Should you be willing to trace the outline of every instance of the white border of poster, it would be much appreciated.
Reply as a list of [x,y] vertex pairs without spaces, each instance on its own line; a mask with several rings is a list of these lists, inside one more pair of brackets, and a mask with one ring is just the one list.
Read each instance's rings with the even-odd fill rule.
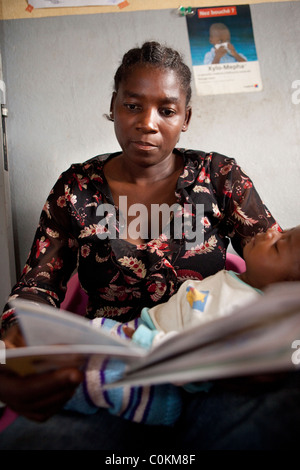
[[263,87],[261,77],[254,38],[250,8],[250,5],[237,5],[239,6],[197,8],[195,16],[187,17],[187,21],[196,91],[198,95],[210,95],[261,91]]

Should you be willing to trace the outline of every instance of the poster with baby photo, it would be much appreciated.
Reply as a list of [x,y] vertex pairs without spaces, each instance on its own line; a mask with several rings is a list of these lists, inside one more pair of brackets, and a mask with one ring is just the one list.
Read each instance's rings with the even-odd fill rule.
[[187,16],[187,23],[196,89],[197,95],[207,95],[262,91],[262,84],[253,31],[251,14],[249,5],[196,8],[194,16]]

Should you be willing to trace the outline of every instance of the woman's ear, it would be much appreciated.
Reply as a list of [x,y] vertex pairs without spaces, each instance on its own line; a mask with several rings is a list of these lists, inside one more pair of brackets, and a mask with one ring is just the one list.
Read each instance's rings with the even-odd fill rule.
[[114,119],[114,105],[117,93],[115,92],[113,92],[110,105],[110,112],[109,117],[112,122]]
[[191,119],[192,113],[192,107],[190,106],[189,105],[186,109],[186,113],[185,120],[182,127],[182,132],[186,132],[188,128]]

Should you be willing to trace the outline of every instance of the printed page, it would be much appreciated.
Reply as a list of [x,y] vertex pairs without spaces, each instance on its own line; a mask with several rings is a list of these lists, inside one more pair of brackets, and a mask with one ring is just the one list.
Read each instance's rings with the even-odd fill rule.
[[132,342],[132,341],[111,335],[108,331],[93,326],[91,321],[78,315],[46,305],[20,299],[16,299],[10,303],[15,308],[27,346],[31,346],[61,344],[79,344],[108,346],[112,346],[122,348],[130,348],[138,353],[144,350]]
[[291,346],[295,338],[300,338],[300,314],[297,310],[289,313],[287,317],[283,315],[274,322],[266,322],[263,326],[259,326],[227,336],[206,346],[199,347],[167,360],[138,369],[134,363],[128,369],[124,379],[120,380],[116,385],[158,384],[167,382],[182,383],[196,381],[211,380],[217,378],[273,372],[287,370],[292,370],[297,368],[292,360],[293,350]]
[[44,371],[59,367],[74,365],[82,366],[92,354],[104,358],[110,358],[121,359],[126,364],[138,360],[147,354],[145,350],[131,341],[114,336],[104,329],[93,327],[90,321],[82,317],[50,306],[24,300],[18,299],[10,303],[15,309],[27,346],[22,348],[7,349],[5,353],[7,366],[20,373],[24,374]]
[[211,95],[253,92],[260,92],[263,88],[252,23],[250,5],[232,5],[217,7],[201,7],[195,9],[195,16],[187,16],[187,23],[196,91],[198,95]]
[[115,5],[119,4],[122,0],[29,0],[30,5],[37,9],[46,8],[72,7],[90,6],[107,5]]
[[[145,365],[153,363],[211,344],[213,348],[219,348],[221,342],[227,343],[227,338],[229,335],[240,334],[246,330],[254,327],[260,328],[267,322],[275,321],[283,315],[287,318],[290,315],[295,314],[300,315],[300,282],[285,283],[275,284],[264,291],[266,293],[255,301],[225,317],[215,319],[198,327],[193,327],[182,332],[167,339],[155,347],[144,360]],[[270,342],[275,341],[271,334]]]
[[122,360],[122,363],[130,364],[138,360],[136,351],[134,350],[112,346],[94,345],[59,345],[37,346],[10,349],[6,350],[6,355],[5,362],[7,367],[21,375],[31,374],[44,372],[64,367],[68,367],[83,368],[91,356],[96,357],[100,360],[112,359],[117,360]]
[[[124,378],[121,383],[164,383],[170,381],[189,382],[195,380],[206,380],[210,378],[275,370],[287,369],[295,367],[291,359],[293,351],[291,345],[296,340],[300,340],[300,282],[292,282],[274,285],[268,288],[262,297],[232,314],[186,330],[168,338],[148,352],[128,340],[110,336],[107,331],[94,329],[88,320],[52,307],[16,300],[13,305],[17,310],[26,341],[30,347],[14,352],[6,351],[10,354],[33,356],[37,347],[41,348],[38,353],[54,357],[56,348],[64,346],[64,355],[77,353],[86,359],[92,354],[122,358],[127,366]],[[83,347],[89,348],[83,351]]]

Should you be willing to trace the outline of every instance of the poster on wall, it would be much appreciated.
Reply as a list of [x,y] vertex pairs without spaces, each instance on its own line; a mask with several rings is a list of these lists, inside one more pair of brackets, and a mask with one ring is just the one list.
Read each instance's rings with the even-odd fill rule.
[[122,0],[29,0],[28,3],[33,7],[37,9],[42,8],[48,8],[69,7],[95,6],[111,5],[115,5],[119,4]]
[[262,83],[255,43],[250,9],[250,5],[239,5],[239,6],[196,8],[194,16],[187,16],[187,23],[196,89],[197,95],[207,95],[262,91]]

